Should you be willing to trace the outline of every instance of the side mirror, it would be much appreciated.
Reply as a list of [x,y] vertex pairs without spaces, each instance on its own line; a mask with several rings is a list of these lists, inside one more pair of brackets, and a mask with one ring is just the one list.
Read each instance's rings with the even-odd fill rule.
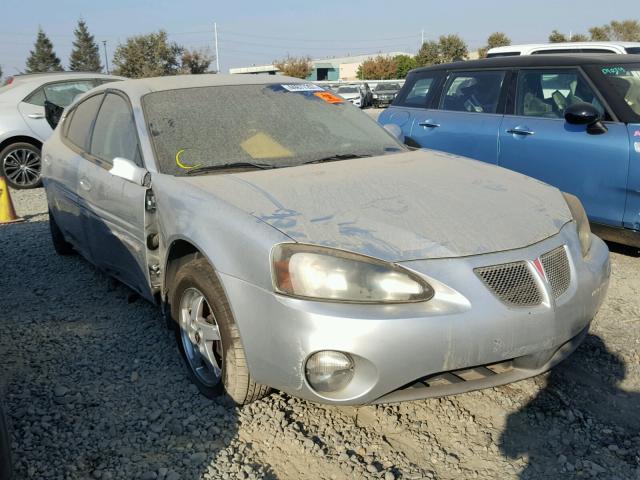
[[404,143],[405,139],[404,135],[402,131],[401,127],[396,124],[392,123],[388,123],[383,126],[384,129],[400,142]]
[[46,100],[45,99],[44,105],[45,113],[45,117],[47,122],[53,130],[55,129],[59,122],[63,114],[64,108]]
[[606,133],[608,130],[606,126],[602,123],[599,111],[592,105],[585,102],[580,102],[572,105],[566,108],[564,117],[567,123],[575,125],[587,125],[587,133],[595,135]]
[[571,124],[582,125],[588,125],[597,122],[600,118],[600,114],[594,106],[588,103],[581,102],[572,105],[566,108],[564,116],[566,121]]
[[108,172],[114,176],[121,178],[135,184],[142,186],[148,186],[150,183],[150,173],[145,169],[136,165],[135,163],[130,160],[116,156],[113,160],[112,168]]

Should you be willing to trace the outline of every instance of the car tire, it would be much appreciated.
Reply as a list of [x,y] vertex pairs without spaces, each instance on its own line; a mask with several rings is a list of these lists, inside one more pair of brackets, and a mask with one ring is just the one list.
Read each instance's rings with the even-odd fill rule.
[[49,224],[52,242],[55,250],[59,255],[67,256],[75,253],[73,246],[65,240],[63,233],[58,226],[52,214],[51,210],[49,210]]
[[0,480],[9,480],[13,478],[13,467],[10,448],[11,444],[7,419],[3,409],[2,403],[0,401]]
[[[0,172],[10,186],[15,189],[27,189],[40,187],[42,185],[41,178],[41,149],[30,143],[24,142],[17,142],[6,146],[0,153]],[[25,169],[21,169],[24,165]]]
[[[249,371],[238,328],[234,320],[231,308],[217,275],[205,258],[196,256],[179,268],[173,283],[174,287],[170,293],[171,316],[176,324],[175,333],[177,343],[188,370],[190,378],[202,394],[210,399],[226,393],[237,405],[247,404],[266,396],[271,388],[255,382]],[[211,341],[211,337],[220,339]]]

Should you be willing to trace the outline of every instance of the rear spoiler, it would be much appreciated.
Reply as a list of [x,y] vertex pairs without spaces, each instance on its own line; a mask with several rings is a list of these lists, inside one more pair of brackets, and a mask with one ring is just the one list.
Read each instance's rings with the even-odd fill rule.
[[55,129],[59,122],[63,114],[64,108],[46,100],[45,100],[44,104],[45,112],[45,116],[46,120],[53,130]]

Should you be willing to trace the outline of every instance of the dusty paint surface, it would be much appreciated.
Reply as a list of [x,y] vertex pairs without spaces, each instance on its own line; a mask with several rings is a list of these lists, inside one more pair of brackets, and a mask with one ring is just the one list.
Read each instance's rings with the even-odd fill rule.
[[557,189],[511,171],[450,155],[425,150],[385,156],[265,171],[255,171],[226,175],[211,175],[183,179],[191,184],[207,191],[278,229],[294,240],[345,249],[391,261],[467,256],[524,247],[554,235],[572,218],[563,198]]

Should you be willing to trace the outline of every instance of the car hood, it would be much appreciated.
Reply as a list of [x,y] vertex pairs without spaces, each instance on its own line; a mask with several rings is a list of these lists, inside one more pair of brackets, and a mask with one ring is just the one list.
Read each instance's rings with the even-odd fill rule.
[[470,256],[525,247],[556,234],[572,217],[561,193],[555,188],[523,175],[487,164],[439,152],[421,150],[397,154],[280,169],[179,178],[193,186],[207,191],[277,229],[295,241],[338,248],[394,262],[422,259]]

